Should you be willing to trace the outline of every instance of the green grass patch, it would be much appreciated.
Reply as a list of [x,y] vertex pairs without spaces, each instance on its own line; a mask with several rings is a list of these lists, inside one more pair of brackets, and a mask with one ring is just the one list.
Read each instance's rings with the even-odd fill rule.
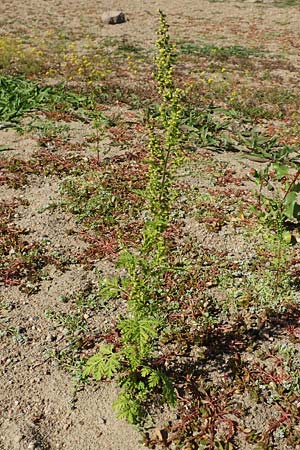
[[300,0],[280,0],[275,2],[275,5],[279,7],[300,7]]
[[180,53],[188,55],[195,55],[204,56],[217,59],[225,59],[229,57],[248,58],[252,56],[257,57],[263,56],[263,52],[257,48],[251,48],[238,45],[228,46],[222,46],[220,47],[213,44],[208,44],[202,45],[201,43],[193,42],[186,42],[186,43],[177,44],[177,48]]

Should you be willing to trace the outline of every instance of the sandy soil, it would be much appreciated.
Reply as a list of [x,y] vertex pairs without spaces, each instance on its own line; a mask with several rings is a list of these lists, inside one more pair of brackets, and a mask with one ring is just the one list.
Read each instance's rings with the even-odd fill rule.
[[[11,306],[1,312],[2,318],[17,329],[16,336],[0,335],[0,450],[46,449],[83,450],[138,450],[143,448],[138,432],[122,421],[117,420],[111,405],[117,394],[117,387],[113,384],[91,385],[79,394],[75,409],[72,403],[72,378],[59,368],[56,363],[47,357],[47,351],[65,337],[60,330],[55,330],[45,315],[46,311],[56,308],[58,299],[64,295],[97,283],[97,276],[77,262],[63,271],[51,266],[46,279],[42,281],[38,292],[29,296],[17,286],[1,286],[0,301]],[[263,46],[267,50],[288,54],[293,63],[300,69],[299,49],[300,45],[300,10],[296,8],[278,8],[269,2],[209,2],[202,0],[167,1],[135,0],[128,1],[62,0],[2,0],[0,7],[0,33],[16,33],[23,36],[45,36],[49,30],[62,31],[83,37],[92,32],[99,41],[108,37],[126,37],[130,42],[139,43],[144,46],[152,46],[155,40],[157,10],[161,7],[168,15],[172,34],[176,39],[191,41],[202,36],[208,41],[230,45]],[[54,177],[45,179],[37,179],[28,186],[15,190],[2,186],[0,192],[1,199],[8,200],[17,197],[28,202],[28,206],[18,206],[12,223],[25,231],[28,240],[46,241],[53,251],[76,257],[87,245],[75,234],[69,232],[77,227],[74,218],[57,209],[53,210],[45,207],[59,198],[59,180]],[[0,130],[0,144],[13,148],[10,155],[29,159],[38,147],[34,137],[21,136],[13,130]],[[122,9],[129,19],[126,23],[114,26],[102,25],[101,12],[112,9]]]

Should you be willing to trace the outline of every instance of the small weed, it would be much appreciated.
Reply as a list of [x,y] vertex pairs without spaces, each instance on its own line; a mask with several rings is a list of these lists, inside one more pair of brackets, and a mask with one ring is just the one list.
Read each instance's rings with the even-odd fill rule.
[[[259,187],[257,194],[258,202],[256,206],[250,205],[250,211],[256,215],[259,221],[254,231],[257,241],[252,258],[243,261],[238,272],[239,277],[229,276],[230,294],[235,300],[235,306],[243,308],[244,312],[248,310],[256,322],[262,324],[269,321],[276,311],[284,311],[287,306],[297,303],[298,294],[292,285],[291,274],[289,270],[292,255],[291,246],[293,237],[289,229],[289,221],[298,222],[298,183],[299,171],[294,171],[294,176],[290,176],[289,172],[293,167],[292,157],[293,151],[290,147],[275,147],[276,139],[266,139],[253,135],[247,146],[257,149],[260,148],[260,157],[267,162],[261,171],[254,171],[254,178]],[[225,284],[229,283],[227,278]]]
[[24,113],[46,104],[49,100],[50,88],[41,88],[33,83],[20,78],[7,77],[1,76],[0,79],[0,118],[2,122],[7,122],[14,121],[22,116]]
[[222,133],[228,126],[226,121],[220,122],[214,113],[214,109],[207,107],[204,109],[187,107],[185,109],[181,127],[185,134],[183,140],[187,146],[193,147],[198,146],[213,149],[220,149],[225,146],[222,142]]
[[131,43],[125,39],[120,43],[118,44],[117,48],[117,52],[121,53],[122,54],[128,55],[128,54],[132,55],[136,58],[143,58],[143,48],[142,48]]
[[299,402],[299,377],[297,374],[299,367],[297,351],[288,344],[285,343],[278,346],[270,345],[268,349],[264,348],[259,352],[259,361],[255,361],[247,368],[245,368],[245,375],[248,379],[249,386],[253,387],[259,396],[261,402],[272,407],[273,417],[266,425],[266,431],[257,436],[252,438],[252,442],[263,442],[266,448],[272,448],[278,440],[284,438],[289,445],[294,446],[299,444],[299,436],[297,430],[297,426],[299,419],[299,412],[297,406]]
[[68,204],[68,209],[77,216],[79,221],[88,224],[93,228],[98,227],[104,222],[105,225],[115,225],[114,213],[118,206],[117,201],[121,207],[121,205],[117,199],[111,191],[107,190],[100,185],[101,175],[100,177],[97,171],[93,174],[90,174],[89,180],[76,178],[70,178],[64,181],[62,188],[62,193],[64,197],[69,199]]
[[99,324],[95,325],[95,319],[104,308],[109,310],[107,303],[102,301],[97,292],[92,293],[92,286],[88,285],[83,291],[66,295],[60,297],[60,303],[68,305],[68,312],[54,311],[45,311],[46,318],[52,323],[52,348],[48,353],[49,357],[58,361],[61,366],[71,373],[76,383],[81,383],[87,379],[83,374],[84,361],[86,357],[103,338],[103,336],[107,336],[107,325],[105,320],[99,328]]
[[[113,121],[109,120],[107,116],[105,116],[102,112],[97,110],[95,106],[94,105],[93,112],[93,120],[92,124],[95,131],[95,132],[94,138],[95,144],[93,148],[95,151],[97,155],[97,162],[99,165],[100,161],[100,142],[107,137],[106,129],[107,127],[112,125]],[[104,152],[104,157],[106,156]]]
[[37,133],[39,137],[53,138],[57,138],[58,136],[65,135],[67,138],[70,127],[66,124],[59,124],[54,121],[50,120],[42,120],[38,119],[32,121],[26,125],[26,129],[22,131],[28,132],[32,132]]
[[86,324],[82,314],[79,311],[73,314],[65,313],[55,314],[53,311],[52,313],[48,311],[46,315],[48,319],[54,321],[57,327],[62,327],[64,331],[66,336],[74,336],[82,335],[82,333],[86,331]]
[[291,110],[298,110],[299,106],[299,100],[297,96],[289,90],[276,87],[269,88],[257,89],[249,96],[244,93],[240,93],[238,98],[235,102],[235,108],[240,110],[245,117],[249,117],[253,119],[263,118],[268,119],[284,119],[286,115],[291,113]]
[[[63,80],[71,81],[83,79],[90,84],[96,81],[102,80],[110,75],[111,72],[110,61],[109,57],[98,53],[97,51],[90,51],[82,55],[77,52],[75,48],[75,45],[71,44],[70,51],[64,55],[64,60],[59,70],[59,74],[63,76]],[[49,70],[49,75],[54,76],[55,72]]]

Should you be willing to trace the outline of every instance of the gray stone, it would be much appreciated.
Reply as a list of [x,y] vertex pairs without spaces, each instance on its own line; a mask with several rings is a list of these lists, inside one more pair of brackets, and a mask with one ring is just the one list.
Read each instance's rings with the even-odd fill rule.
[[113,24],[111,25],[125,23],[126,19],[124,12],[120,11],[107,11],[109,12],[104,12],[102,15],[102,21],[107,24]]

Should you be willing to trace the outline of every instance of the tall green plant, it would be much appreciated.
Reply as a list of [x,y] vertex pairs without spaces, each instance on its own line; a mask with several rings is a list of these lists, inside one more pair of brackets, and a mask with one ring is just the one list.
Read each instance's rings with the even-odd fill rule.
[[148,183],[144,194],[146,201],[146,217],[141,238],[141,243],[136,253],[131,253],[127,248],[123,249],[119,259],[119,265],[126,269],[126,278],[106,280],[102,287],[102,294],[109,298],[121,295],[127,299],[127,314],[119,320],[117,327],[120,333],[120,342],[118,346],[110,345],[102,345],[98,353],[89,359],[86,364],[85,374],[92,375],[97,379],[110,378],[119,373],[119,381],[121,392],[115,404],[120,417],[126,418],[130,423],[136,423],[142,420],[146,413],[146,405],[153,395],[160,394],[162,402],[172,405],[176,403],[175,391],[171,381],[162,367],[154,361],[160,347],[160,337],[165,327],[166,307],[166,293],[164,289],[164,278],[166,271],[170,269],[168,261],[168,245],[164,234],[170,222],[170,215],[175,197],[174,180],[177,170],[182,158],[180,150],[180,126],[182,114],[182,107],[180,101],[181,91],[174,86],[173,73],[174,52],[170,40],[166,16],[160,11],[160,25],[156,45],[157,49],[155,77],[161,99],[158,116],[151,118],[149,122],[149,160]]

